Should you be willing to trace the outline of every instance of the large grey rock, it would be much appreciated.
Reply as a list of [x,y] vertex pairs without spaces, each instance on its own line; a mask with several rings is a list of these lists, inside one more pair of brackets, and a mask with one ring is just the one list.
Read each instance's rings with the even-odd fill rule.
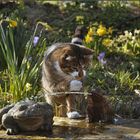
[[5,107],[0,110],[0,120],[1,126],[5,128],[7,130],[7,134],[16,134],[20,131],[35,131],[39,129],[42,129],[50,132],[51,130],[52,132],[53,119],[53,115],[54,117],[52,106],[49,105],[49,104],[41,102],[37,103],[36,103],[32,101],[28,100],[29,101],[21,101],[17,103],[14,105],[10,105]]

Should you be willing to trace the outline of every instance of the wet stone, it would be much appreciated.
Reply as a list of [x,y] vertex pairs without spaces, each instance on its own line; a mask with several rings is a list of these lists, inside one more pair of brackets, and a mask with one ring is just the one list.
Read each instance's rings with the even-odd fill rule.
[[89,140],[87,139],[96,140],[98,139],[103,140],[139,140],[140,138],[140,120],[129,119],[122,124],[118,125],[113,124],[109,124],[91,123],[87,123],[85,119],[78,120],[70,119],[63,117],[54,117],[53,132],[54,133],[50,134],[46,131],[46,132],[41,131],[31,132],[27,132],[21,133],[18,135],[14,135],[10,136],[6,135],[4,130],[1,130],[0,133],[0,139],[7,140],[21,140],[19,139],[26,140],[34,140],[57,139],[62,140],[66,139],[70,139]]

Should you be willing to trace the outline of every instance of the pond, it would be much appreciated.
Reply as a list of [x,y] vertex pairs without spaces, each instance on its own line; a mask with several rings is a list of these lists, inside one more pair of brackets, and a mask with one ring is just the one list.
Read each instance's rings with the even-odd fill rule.
[[38,132],[25,132],[18,135],[14,135],[10,136],[6,135],[4,130],[0,131],[0,140],[38,140],[55,139],[59,140],[68,139],[76,139],[83,140],[81,139],[89,140],[87,139],[94,140],[99,140],[97,139],[104,140],[110,140],[108,139],[115,140],[136,140],[140,140],[140,119],[135,120],[133,119],[127,119],[123,122],[124,123],[119,125],[109,124],[105,124],[97,123],[95,124],[91,123],[87,123],[85,119],[77,120],[70,119],[63,117],[54,117],[54,122],[53,133],[51,134],[44,132],[36,131]]

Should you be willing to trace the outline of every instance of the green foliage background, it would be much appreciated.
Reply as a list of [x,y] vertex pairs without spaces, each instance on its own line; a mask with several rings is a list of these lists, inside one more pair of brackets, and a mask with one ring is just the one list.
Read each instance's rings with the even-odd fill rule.
[[[140,15],[135,11],[140,10],[137,2],[121,1],[83,1],[53,1],[53,2],[41,0],[36,1],[32,0],[17,1],[9,2],[0,2],[0,24],[1,22],[0,35],[1,38],[0,43],[0,106],[21,100],[22,99],[29,98],[35,100],[43,100],[40,98],[41,84],[40,80],[41,78],[41,64],[44,52],[49,45],[58,42],[70,42],[75,29],[79,25],[84,25],[88,30],[92,25],[96,25],[96,29],[102,23],[106,28],[113,27],[113,32],[110,37],[113,42],[111,46],[100,50],[98,53],[94,54],[93,63],[92,67],[89,69],[86,89],[91,90],[95,90],[97,89],[102,93],[110,96],[114,104],[114,109],[116,103],[123,100],[125,104],[128,96],[131,101],[134,96],[138,96],[135,91],[140,91],[140,63],[139,65],[140,57]],[[102,51],[106,51],[105,59],[107,63],[103,65],[98,61],[97,56]],[[93,45],[95,41],[90,44],[85,44],[90,47],[95,51],[100,47],[101,42],[99,37],[97,46]],[[9,24],[7,21],[12,19],[17,22],[17,27],[13,28],[9,28]],[[36,35],[40,38],[38,44],[34,48],[33,40]],[[134,6],[135,10],[131,7]]]

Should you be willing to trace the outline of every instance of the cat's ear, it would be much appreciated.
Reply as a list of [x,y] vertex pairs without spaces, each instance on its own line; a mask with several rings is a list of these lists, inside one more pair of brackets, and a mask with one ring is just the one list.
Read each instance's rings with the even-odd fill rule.
[[86,55],[93,55],[94,51],[92,49],[84,47],[82,47],[83,54]]
[[85,47],[83,47],[82,50],[84,57],[89,59],[92,60],[94,52],[93,50]]

